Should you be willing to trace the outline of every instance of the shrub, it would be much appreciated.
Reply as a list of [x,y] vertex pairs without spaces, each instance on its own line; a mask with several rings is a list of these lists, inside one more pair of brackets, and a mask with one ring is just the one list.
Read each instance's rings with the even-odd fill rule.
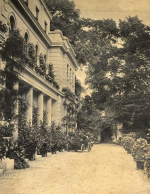
[[14,148],[14,168],[17,169],[22,169],[29,168],[29,165],[26,161],[24,155],[24,151],[25,151],[23,147],[22,146],[18,147],[18,146]]
[[149,179],[150,175],[150,146],[149,143],[146,149],[145,158],[145,170],[148,177]]
[[55,153],[56,151],[60,151],[66,147],[67,141],[66,137],[64,136],[63,132],[62,132],[60,127],[55,125],[55,123],[53,123],[51,127],[51,149],[52,153]]
[[124,148],[130,153],[131,153],[132,148],[135,142],[135,139],[134,138],[129,136],[127,136],[123,137],[123,139],[121,141]]
[[136,140],[133,146],[132,153],[132,155],[136,162],[137,161],[143,161],[145,159],[145,155],[147,151],[148,144],[146,140],[142,138],[140,138]]
[[22,169],[29,168],[29,165],[26,161],[24,155],[25,157],[25,148],[24,150],[23,146],[18,146],[18,142],[14,142],[16,143],[12,143],[10,144],[12,145],[8,146],[8,149],[6,157],[8,157],[12,159],[14,159],[14,168],[17,169]]

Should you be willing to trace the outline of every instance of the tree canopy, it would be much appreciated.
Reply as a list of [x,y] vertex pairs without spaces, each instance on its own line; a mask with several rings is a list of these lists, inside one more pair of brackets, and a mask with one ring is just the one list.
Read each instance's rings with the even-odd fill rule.
[[93,101],[92,97],[87,95],[88,96],[84,96],[86,97],[82,99],[80,108],[79,109],[77,115],[77,126],[78,130],[83,132],[85,134],[92,134],[96,136],[98,136],[100,131],[102,130],[102,126],[101,113],[95,106],[93,102]]
[[[128,129],[145,128],[150,126],[148,120],[150,112],[149,99],[150,92],[149,91],[149,81],[150,76],[149,59],[149,53],[150,30],[149,26],[144,25],[137,17],[129,17],[122,21],[120,19],[119,27],[115,27],[113,31],[110,32],[109,29],[113,27],[109,24],[104,30],[104,37],[100,37],[101,31],[96,30],[97,35],[91,35],[92,37],[91,42],[94,43],[93,46],[94,53],[89,61],[89,67],[87,79],[87,83],[90,85],[93,90],[92,96],[99,109],[107,111],[112,112],[113,119],[117,119],[124,122],[124,126]],[[97,36],[96,43],[92,39]]]
[[124,20],[120,20],[117,27],[116,22],[111,19],[96,20],[80,18],[80,11],[75,8],[74,2],[67,0],[45,0],[45,2],[52,14],[51,30],[60,29],[64,35],[68,37],[75,51],[78,62],[83,65],[88,65],[88,69],[86,81],[93,91],[92,94],[92,99],[97,109],[104,112],[107,117],[106,121],[112,121],[113,123],[118,120],[124,123],[124,127],[127,131],[131,130],[135,130],[138,128],[144,129],[149,127],[150,106],[149,101],[150,92],[149,87],[150,69],[149,65],[150,37],[150,27],[144,24],[137,16],[133,17],[128,17]]
[[77,9],[75,7],[74,1],[64,0],[45,0],[45,2],[52,16],[51,26],[51,30],[58,30],[58,29],[62,31],[63,35],[68,37],[72,45],[73,44],[75,43],[73,42],[78,40],[78,36],[77,35],[81,27],[80,20],[80,11]]

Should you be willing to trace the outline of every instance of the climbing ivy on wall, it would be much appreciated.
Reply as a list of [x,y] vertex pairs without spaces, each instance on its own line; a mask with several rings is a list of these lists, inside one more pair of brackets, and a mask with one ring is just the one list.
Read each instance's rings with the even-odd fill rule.
[[24,70],[25,60],[26,62],[26,57],[23,51],[24,45],[24,41],[23,37],[21,37],[19,30],[18,30],[11,32],[11,33],[7,40],[2,44],[1,57],[4,64],[5,64],[4,69],[0,70],[1,78],[1,84],[5,83],[5,87],[3,87],[0,91],[0,96],[2,100],[1,102],[0,100],[0,116],[5,118],[6,121],[9,122],[14,119],[16,115],[15,114],[16,103],[19,96],[17,89],[13,89],[18,80],[19,82],[19,74]]
[[43,122],[46,126],[48,123],[48,116],[47,118],[48,112],[45,110],[43,110]]
[[28,54],[27,58],[28,56],[28,61],[27,62],[30,68],[34,68],[36,65],[36,60],[35,51],[35,47],[33,43],[29,43],[28,46]]
[[66,128],[71,129],[75,129],[76,125],[76,120],[77,122],[76,118],[77,108],[77,100],[75,94],[68,88],[63,88],[62,91],[64,95],[64,100],[63,105],[64,107],[67,111],[67,115],[63,117],[64,124],[62,124],[66,126]]
[[32,125],[37,126],[38,122],[38,108],[35,106],[33,106],[33,112]]

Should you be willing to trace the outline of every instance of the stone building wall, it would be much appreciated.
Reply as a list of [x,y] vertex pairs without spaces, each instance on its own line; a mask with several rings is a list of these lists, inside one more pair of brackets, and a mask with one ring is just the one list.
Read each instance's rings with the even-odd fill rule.
[[[9,31],[12,27],[12,20],[14,21],[13,26],[13,30],[19,29],[21,36],[27,39],[27,43],[33,43],[37,48],[37,67],[39,64],[39,54],[42,53],[46,58],[46,64],[53,63],[55,74],[55,79],[59,85],[59,89],[57,89],[51,84],[43,77],[37,74],[34,69],[30,69],[27,64],[24,72],[20,76],[20,82],[21,82],[29,86],[30,88],[28,92],[25,96],[28,107],[26,115],[27,121],[32,123],[33,113],[33,106],[38,107],[39,121],[43,121],[43,110],[47,111],[48,115],[48,124],[54,121],[58,124],[62,124],[62,119],[66,112],[63,107],[63,97],[62,88],[67,87],[73,92],[75,92],[75,72],[78,65],[72,48],[67,38],[63,36],[61,31],[56,31],[50,32],[50,26],[51,16],[48,10],[42,0],[34,0],[30,1],[18,0],[0,0],[0,20],[5,24],[7,24],[9,29],[7,34],[0,36],[0,42],[7,38],[9,35]],[[16,130],[15,139],[17,139],[18,132]],[[3,64],[1,61],[0,65],[2,68]],[[19,88],[19,82],[18,85]]]

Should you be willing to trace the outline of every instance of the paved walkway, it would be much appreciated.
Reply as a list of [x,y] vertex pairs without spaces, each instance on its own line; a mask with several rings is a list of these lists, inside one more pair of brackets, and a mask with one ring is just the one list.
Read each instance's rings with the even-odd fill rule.
[[0,194],[150,194],[150,179],[148,179],[142,170],[136,170],[136,166],[134,160],[133,162],[132,156],[127,154],[125,150],[121,147],[116,145],[104,144],[95,145],[90,153],[86,152],[82,153],[78,152],[61,152],[55,155],[51,155],[46,158],[40,158],[36,161],[30,162],[31,166],[29,169],[20,170],[16,170],[8,172],[2,177],[0,179]]

